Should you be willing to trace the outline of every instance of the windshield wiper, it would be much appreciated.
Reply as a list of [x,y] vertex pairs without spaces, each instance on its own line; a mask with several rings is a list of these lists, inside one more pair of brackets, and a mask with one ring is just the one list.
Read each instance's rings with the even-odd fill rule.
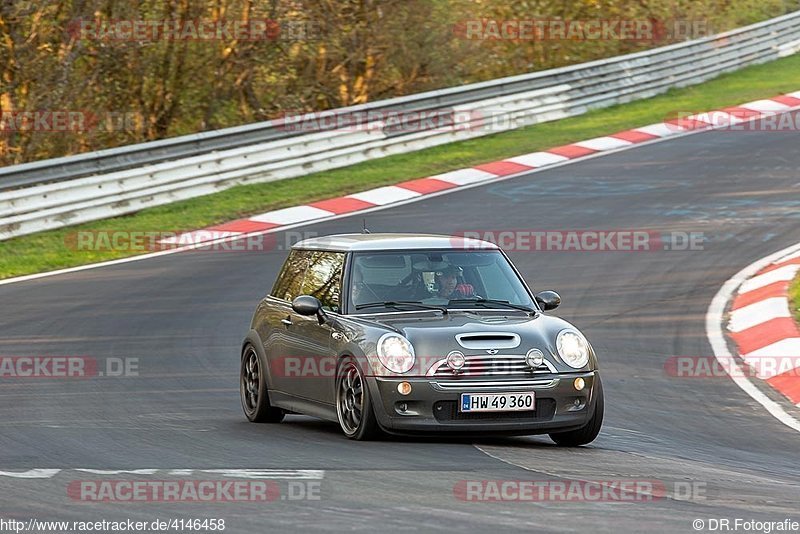
[[489,304],[506,306],[507,307],[531,313],[535,312],[534,309],[521,305],[514,304],[504,300],[479,298],[465,298],[461,299],[451,299],[448,304],[459,303],[470,303],[486,305]]
[[361,304],[354,307],[358,310],[379,307],[384,307],[399,308],[403,306],[414,306],[423,309],[436,310],[446,314],[448,313],[447,308],[443,306],[430,305],[422,303],[418,301],[386,301],[382,302],[377,302]]

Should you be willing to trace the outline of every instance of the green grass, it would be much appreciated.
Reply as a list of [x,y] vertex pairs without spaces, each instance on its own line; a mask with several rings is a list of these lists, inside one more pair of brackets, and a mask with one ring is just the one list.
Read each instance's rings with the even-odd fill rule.
[[240,186],[215,194],[144,210],[134,214],[16,238],[0,242],[0,278],[22,275],[117,258],[132,254],[125,251],[79,251],[65,245],[65,238],[79,230],[172,231],[197,229],[257,213],[356,192],[379,186],[431,175],[574,142],[660,121],[684,111],[703,111],[800,90],[800,54],[766,64],[750,67],[689,88],[676,89],[657,97],[591,112],[580,116],[480,138],[441,146],[412,153],[392,156],[348,167],[277,182]]
[[792,310],[794,317],[798,324],[800,324],[800,275],[799,273],[790,286],[789,291],[789,295],[790,309]]

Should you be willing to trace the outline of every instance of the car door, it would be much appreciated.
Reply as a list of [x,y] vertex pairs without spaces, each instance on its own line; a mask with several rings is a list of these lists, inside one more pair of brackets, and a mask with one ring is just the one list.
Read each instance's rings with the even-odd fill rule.
[[[287,337],[287,354],[292,371],[288,377],[292,393],[304,398],[333,405],[333,389],[331,385],[334,378],[336,354],[332,341],[333,328],[332,320],[320,322],[318,316],[303,316],[291,311],[290,316],[291,325],[286,325]],[[311,295],[320,300],[323,310],[330,314],[329,320],[340,311],[342,275],[345,254],[340,252],[322,251],[304,251],[306,267],[300,291],[302,295]]]
[[289,255],[269,295],[264,301],[263,324],[257,327],[263,343],[268,363],[271,388],[287,394],[294,394],[295,383],[296,350],[297,340],[294,339],[296,332],[292,325],[299,322],[291,307],[291,301],[301,294],[307,263],[307,256],[305,251],[292,250]]

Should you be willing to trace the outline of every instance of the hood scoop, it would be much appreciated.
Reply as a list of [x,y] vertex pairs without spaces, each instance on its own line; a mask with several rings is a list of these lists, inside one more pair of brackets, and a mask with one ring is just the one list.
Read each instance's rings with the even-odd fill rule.
[[511,349],[520,346],[520,339],[519,335],[513,333],[495,332],[480,332],[478,333],[467,333],[459,334],[455,336],[457,342],[464,348],[473,350],[496,349]]

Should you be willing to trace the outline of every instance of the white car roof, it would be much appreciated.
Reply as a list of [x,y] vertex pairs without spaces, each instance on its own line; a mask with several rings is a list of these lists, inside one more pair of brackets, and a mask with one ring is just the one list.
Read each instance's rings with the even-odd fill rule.
[[423,234],[395,233],[371,233],[369,234],[340,234],[307,239],[294,244],[292,248],[297,249],[325,250],[346,252],[355,251],[414,250],[434,249],[439,250],[451,249],[456,250],[499,250],[498,246],[490,242],[477,239],[458,236]]

